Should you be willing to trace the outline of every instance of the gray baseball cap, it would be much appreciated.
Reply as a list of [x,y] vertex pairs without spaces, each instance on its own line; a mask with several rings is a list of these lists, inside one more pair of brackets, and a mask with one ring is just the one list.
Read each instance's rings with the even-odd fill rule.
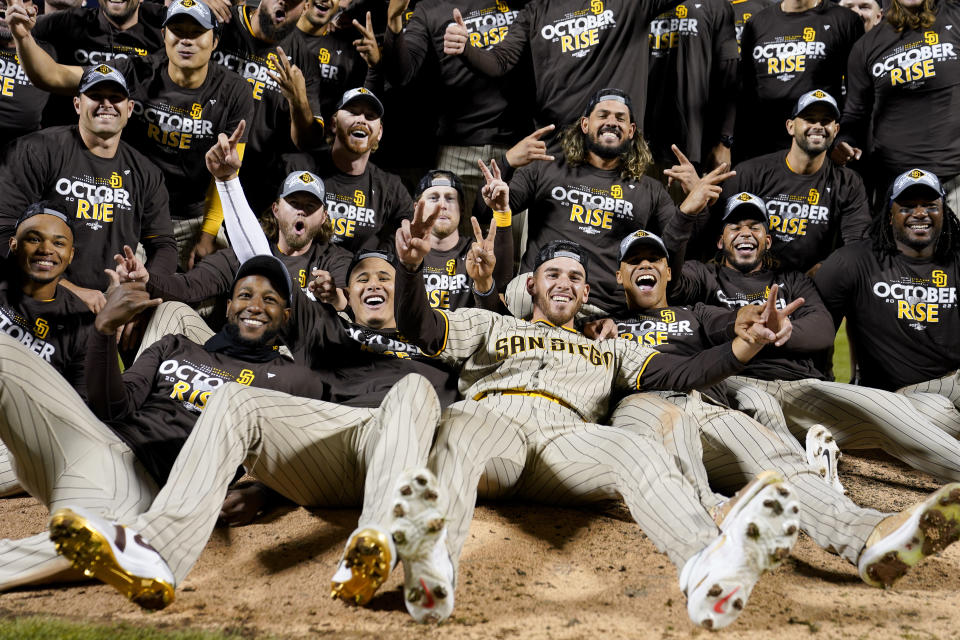
[[196,21],[200,26],[208,30],[213,29],[217,26],[217,21],[209,7],[205,3],[200,0],[176,0],[169,5],[166,16],[161,26],[166,26],[174,17],[185,15],[190,17]]
[[907,171],[899,175],[894,181],[892,188],[890,199],[891,203],[902,195],[909,189],[916,189],[917,192],[925,192],[935,200],[943,197],[945,192],[937,176],[931,172],[916,168]]
[[336,106],[337,111],[342,109],[349,104],[355,102],[365,102],[374,109],[377,114],[378,118],[383,116],[384,112],[384,108],[381,102],[372,92],[365,88],[361,87],[346,91]]
[[752,209],[751,214],[759,214],[761,220],[767,221],[768,217],[765,204],[762,199],[755,195],[747,192],[740,192],[732,196],[727,200],[724,214],[722,220],[725,221],[732,216],[733,213],[743,207],[749,207]]
[[281,186],[278,198],[284,198],[296,192],[303,192],[311,194],[318,198],[321,202],[325,202],[325,188],[323,180],[316,175],[308,171],[294,171],[287,176]]
[[618,262],[623,262],[624,258],[629,256],[633,249],[642,246],[647,246],[652,247],[660,251],[664,257],[668,257],[668,252],[662,239],[658,236],[650,232],[643,230],[637,230],[627,236],[621,241],[618,254]]
[[828,93],[822,90],[818,89],[803,94],[798,100],[792,113],[792,117],[795,118],[806,109],[812,105],[821,103],[827,105],[831,110],[836,120],[839,120],[841,116],[836,100]]
[[266,277],[278,292],[289,302],[293,287],[289,272],[284,264],[277,257],[270,255],[256,255],[243,263],[239,268],[231,288],[231,294],[240,280],[250,275],[260,275]]
[[129,96],[129,92],[125,78],[117,69],[105,64],[101,64],[89,67],[83,72],[78,89],[79,94],[85,93],[95,86],[104,83],[111,82],[120,86],[125,94]]

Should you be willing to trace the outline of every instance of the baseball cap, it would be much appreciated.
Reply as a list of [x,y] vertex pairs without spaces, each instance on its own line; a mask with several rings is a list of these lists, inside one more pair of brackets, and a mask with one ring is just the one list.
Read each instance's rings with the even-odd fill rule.
[[121,73],[111,66],[103,64],[88,67],[83,73],[79,84],[78,93],[85,93],[95,86],[107,82],[112,82],[119,85],[125,94],[129,96],[129,92],[125,78]]
[[762,199],[755,195],[747,192],[740,192],[732,196],[727,200],[722,221],[725,221],[732,216],[735,211],[744,207],[749,207],[753,210],[745,210],[740,213],[746,214],[755,214],[759,213],[761,220],[767,221],[768,217],[765,204]]
[[366,251],[361,251],[356,254],[348,267],[347,276],[348,282],[352,273],[352,272],[361,261],[370,258],[379,258],[393,265],[394,261],[394,257],[392,253],[388,251],[374,250],[368,250]]
[[324,182],[316,175],[308,171],[295,171],[288,174],[281,186],[278,198],[284,198],[296,192],[304,192],[313,195],[323,203],[325,200],[325,189]]
[[61,220],[73,231],[73,224],[71,219],[64,213],[52,207],[50,203],[44,201],[30,204],[19,217],[15,223],[14,230],[27,220],[38,215],[51,215]]
[[537,254],[534,266],[534,271],[538,270],[542,264],[553,259],[563,257],[573,259],[581,264],[586,276],[588,259],[581,245],[571,241],[565,240],[554,240],[540,248]]
[[617,101],[623,104],[628,108],[632,122],[634,119],[634,111],[629,94],[617,88],[604,88],[594,93],[590,99],[583,113],[583,117],[589,117],[593,110],[599,102],[609,100]]
[[463,186],[461,179],[457,174],[450,171],[439,169],[434,169],[427,172],[419,181],[415,195],[415,200],[418,200],[427,189],[434,187],[453,187],[457,192],[462,205],[465,200]]
[[795,118],[806,109],[812,105],[821,103],[827,105],[831,110],[836,120],[839,120],[841,116],[836,100],[828,93],[820,89],[816,89],[803,94],[798,100],[792,113],[792,118]]
[[648,246],[657,249],[662,253],[665,258],[669,255],[663,241],[659,236],[644,230],[638,230],[626,236],[621,242],[618,254],[618,262],[623,262],[624,258],[628,256],[633,249],[643,246]]
[[292,282],[286,266],[277,258],[271,255],[256,255],[243,263],[239,268],[231,288],[231,293],[240,280],[250,275],[260,275],[266,277],[285,300],[289,301],[292,289]]
[[341,110],[347,105],[354,102],[365,102],[374,109],[377,114],[378,118],[383,116],[384,110],[383,104],[380,101],[372,92],[365,88],[361,87],[346,91],[337,105],[335,110]]
[[209,30],[214,29],[217,25],[217,21],[209,7],[205,3],[200,0],[176,0],[170,4],[165,18],[162,24],[164,27],[174,18],[178,16],[185,15],[190,17],[196,21],[202,28]]
[[937,176],[930,172],[916,168],[907,171],[901,174],[894,180],[889,201],[891,203],[899,198],[906,191],[910,189],[914,189],[919,192],[923,191],[930,195],[935,199],[939,199],[946,194]]

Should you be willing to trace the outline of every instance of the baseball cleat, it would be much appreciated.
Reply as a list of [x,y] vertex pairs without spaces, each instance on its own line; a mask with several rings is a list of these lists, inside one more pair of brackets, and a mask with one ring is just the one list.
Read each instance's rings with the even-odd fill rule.
[[409,613],[418,622],[442,622],[452,613],[454,602],[455,570],[446,548],[446,533],[444,511],[436,478],[427,469],[418,469],[404,472],[396,484],[393,512],[393,521],[390,528],[391,534],[404,568],[404,600]]
[[163,609],[173,601],[175,578],[164,560],[137,532],[118,523],[106,520],[80,507],[60,508],[52,514],[49,524],[49,533],[58,553],[72,562],[73,567],[82,571],[88,577],[94,577],[111,586],[144,609],[155,610]]
[[379,587],[385,582],[396,563],[397,554],[388,534],[376,526],[356,529],[349,538],[342,558],[331,584],[331,597],[336,598],[359,605],[367,605]]
[[838,463],[842,455],[837,444],[829,430],[822,425],[816,424],[807,431],[805,444],[806,456],[809,465],[814,468],[829,485],[843,495],[847,493],[840,482],[838,470]]
[[688,614],[694,623],[709,629],[721,629],[735,621],[744,608],[755,584],[762,574],[782,563],[788,556],[799,535],[799,507],[782,475],[774,472],[762,472],[730,502],[734,502],[724,521],[723,532],[710,544],[687,561],[680,574],[680,585],[687,597]]
[[924,501],[899,514],[889,516],[880,522],[868,538],[858,562],[859,576],[868,584],[878,587],[890,587],[912,567],[928,556],[938,553],[960,538],[960,483],[951,483],[934,492]]

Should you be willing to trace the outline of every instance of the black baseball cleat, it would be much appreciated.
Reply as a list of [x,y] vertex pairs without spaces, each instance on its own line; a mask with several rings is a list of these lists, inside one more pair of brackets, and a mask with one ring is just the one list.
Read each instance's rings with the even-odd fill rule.
[[83,572],[87,577],[94,577],[113,587],[131,601],[148,610],[161,610],[174,601],[175,578],[164,560],[138,533],[118,523],[109,521],[80,507],[60,508],[52,514],[49,524],[49,533],[58,553],[71,561],[73,567]]

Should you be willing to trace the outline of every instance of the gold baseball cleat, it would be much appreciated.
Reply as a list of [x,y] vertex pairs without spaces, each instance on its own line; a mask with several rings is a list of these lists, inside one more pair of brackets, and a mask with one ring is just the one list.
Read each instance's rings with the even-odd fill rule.
[[395,560],[395,554],[387,534],[372,527],[355,530],[348,541],[340,565],[332,580],[331,589],[331,597],[336,598],[359,605],[365,605],[370,601],[377,590],[387,580]]

